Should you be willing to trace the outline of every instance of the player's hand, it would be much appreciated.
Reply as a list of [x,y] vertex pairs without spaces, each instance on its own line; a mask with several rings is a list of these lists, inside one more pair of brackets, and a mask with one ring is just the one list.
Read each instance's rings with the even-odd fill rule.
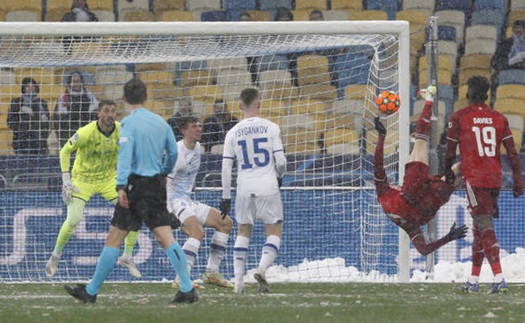
[[449,241],[451,241],[463,238],[466,236],[468,229],[466,225],[463,225],[457,228],[456,227],[456,222],[454,222],[448,234],[447,235],[449,239]]
[[231,207],[231,199],[222,199],[219,207],[220,213],[221,211],[222,219],[223,219],[227,216],[230,211]]
[[283,178],[277,178],[278,186],[280,189],[283,183]]
[[381,117],[376,117],[374,120],[375,128],[378,132],[379,134],[386,135],[387,131],[384,125],[381,123],[380,118]]
[[64,203],[69,204],[72,200],[72,191],[76,193],[80,193],[77,187],[73,184],[71,180],[71,176],[69,172],[65,172],[67,173],[62,173],[62,198],[64,202]]
[[431,85],[426,88],[422,89],[418,91],[417,95],[423,99],[431,101],[433,101],[435,94],[436,96],[437,90],[436,86]]
[[522,184],[516,183],[514,183],[513,190],[513,196],[516,198],[521,197],[519,196],[523,195],[524,188],[523,188]]

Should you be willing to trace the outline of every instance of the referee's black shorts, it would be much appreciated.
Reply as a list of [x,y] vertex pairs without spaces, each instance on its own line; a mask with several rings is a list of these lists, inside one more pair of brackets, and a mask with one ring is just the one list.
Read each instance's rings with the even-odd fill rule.
[[126,191],[129,203],[129,210],[117,203],[111,223],[114,226],[127,231],[135,231],[140,230],[144,222],[151,231],[158,226],[171,226],[171,216],[167,210],[165,177],[161,176],[147,177],[135,175],[131,175],[128,179],[128,183]]

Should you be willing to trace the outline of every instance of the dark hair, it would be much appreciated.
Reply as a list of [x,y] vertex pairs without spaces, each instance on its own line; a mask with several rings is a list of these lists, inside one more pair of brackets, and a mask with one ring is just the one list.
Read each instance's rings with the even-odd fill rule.
[[186,116],[179,119],[178,123],[178,127],[182,130],[183,129],[187,129],[190,123],[196,123],[200,122],[199,118],[195,116],[191,115],[190,116]]
[[322,17],[324,17],[322,11],[321,11],[317,9],[314,9],[316,10],[312,10],[310,13],[310,16],[314,14],[318,14]]
[[295,20],[292,12],[290,9],[283,7],[277,7],[276,10],[275,21],[279,21],[281,17],[288,16],[289,16],[291,21]]
[[240,98],[245,107],[247,107],[251,105],[257,98],[259,94],[259,93],[258,89],[254,88],[247,88],[241,91]]
[[489,82],[487,78],[479,75],[477,75],[468,79],[468,90],[467,97],[470,101],[475,102],[482,102],[488,99],[487,93],[489,89]]
[[105,106],[112,105],[116,107],[116,105],[115,101],[108,99],[103,99],[105,100],[101,100],[98,105],[98,109],[99,111]]
[[39,91],[39,87],[38,83],[32,78],[30,77],[26,77],[22,80],[21,85],[21,93],[24,94],[25,94],[25,86],[29,84],[31,84],[35,85],[35,91],[38,95]]
[[79,75],[80,77],[81,83],[84,84],[84,79],[83,74],[79,71],[73,71],[68,75],[67,80],[67,86],[69,86],[71,85],[72,77],[75,75]]
[[245,11],[239,14],[239,19],[243,16],[245,16],[251,19],[252,18],[249,12]]
[[144,82],[138,78],[133,78],[127,82],[124,86],[124,96],[127,103],[132,104],[141,104],[145,102],[147,98],[147,88]]
[[515,21],[514,20],[513,27],[518,27],[525,28],[525,21],[520,19],[519,19]]

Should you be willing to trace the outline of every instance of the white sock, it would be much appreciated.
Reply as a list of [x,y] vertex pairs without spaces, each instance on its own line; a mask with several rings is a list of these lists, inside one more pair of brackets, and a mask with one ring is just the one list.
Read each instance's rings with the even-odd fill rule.
[[494,276],[494,283],[499,283],[503,281],[504,279],[504,277],[502,273],[500,273]]
[[199,248],[201,243],[200,241],[194,238],[188,238],[188,239],[184,244],[182,248],[186,256],[187,264],[188,268],[188,272],[191,272],[191,270],[193,266],[198,253]]
[[210,253],[207,266],[207,272],[214,273],[219,272],[219,267],[225,253],[227,243],[229,238],[229,234],[224,233],[216,231],[213,236],[211,240],[210,249]]
[[235,242],[233,254],[234,260],[234,274],[236,283],[243,283],[248,250],[250,239],[242,236],[238,236]]
[[262,254],[258,268],[258,272],[264,274],[268,268],[274,261],[279,251],[281,240],[280,238],[274,235],[269,235],[262,249]]
[[473,284],[475,284],[479,282],[479,276],[470,276],[468,280],[468,282],[469,282]]

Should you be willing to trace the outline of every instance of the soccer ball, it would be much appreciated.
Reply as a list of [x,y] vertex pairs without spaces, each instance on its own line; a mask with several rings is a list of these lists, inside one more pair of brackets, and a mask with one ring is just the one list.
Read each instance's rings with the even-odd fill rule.
[[376,103],[380,111],[384,114],[390,115],[398,111],[400,106],[400,99],[399,94],[393,91],[388,91],[384,90],[386,91],[382,91],[380,95],[378,95],[376,99]]

